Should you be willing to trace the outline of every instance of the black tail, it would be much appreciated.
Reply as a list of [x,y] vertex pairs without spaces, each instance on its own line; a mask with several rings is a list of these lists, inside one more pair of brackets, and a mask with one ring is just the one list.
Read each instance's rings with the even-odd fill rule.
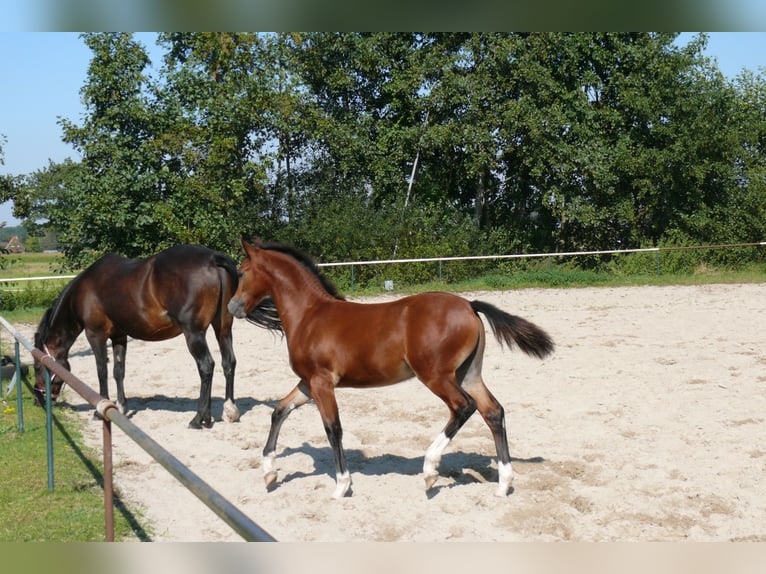
[[488,321],[496,338],[501,344],[505,343],[511,349],[514,343],[526,354],[542,359],[554,351],[554,344],[549,335],[541,328],[525,319],[510,314],[488,303],[480,301],[471,301],[471,306],[476,313],[482,313]]
[[[268,298],[263,301],[249,313],[246,318],[248,321],[260,327],[280,332],[283,332],[281,321],[277,312],[276,306],[271,298]],[[238,286],[238,270],[236,265],[232,259],[225,255],[217,252],[213,254],[213,261],[215,265],[224,269],[230,277],[232,282],[232,292],[235,292]]]
[[232,282],[232,292],[236,291],[238,284],[238,270],[234,261],[230,258],[222,253],[214,252],[212,256],[213,263],[217,266],[223,268],[229,276]]
[[276,306],[269,296],[245,316],[246,320],[260,327],[281,333],[284,333],[283,327]]

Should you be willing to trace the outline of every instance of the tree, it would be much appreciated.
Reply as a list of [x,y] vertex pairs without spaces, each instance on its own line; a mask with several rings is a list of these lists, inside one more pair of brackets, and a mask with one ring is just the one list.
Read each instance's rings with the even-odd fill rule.
[[200,241],[217,248],[233,247],[242,230],[250,226],[248,219],[252,213],[261,213],[268,208],[265,185],[269,160],[263,149],[268,136],[264,119],[268,89],[271,85],[270,71],[263,66],[264,44],[258,34],[212,33],[174,33],[161,35],[160,42],[168,48],[164,69],[165,81],[160,97],[160,105],[166,116],[163,168],[171,175],[175,201],[172,219],[176,236],[185,241]]
[[166,33],[158,41],[166,50],[158,78],[148,77],[146,51],[128,34],[84,34],[94,56],[82,91],[87,113],[82,126],[63,120],[65,138],[83,154],[81,164],[54,166],[25,180],[31,214],[58,228],[63,248],[75,266],[107,250],[144,256],[172,243],[199,243],[234,252],[240,235],[256,235],[295,243],[324,259],[477,252],[546,251],[632,247],[673,242],[719,241],[762,234],[764,174],[764,79],[758,75],[729,83],[703,54],[706,38],[701,34],[681,48],[674,33]]
[[142,255],[169,241],[163,223],[168,216],[165,192],[161,177],[161,163],[155,147],[155,119],[146,93],[148,80],[144,71],[150,61],[144,48],[133,39],[131,34],[120,33],[100,34],[89,33],[81,36],[93,53],[82,95],[87,114],[84,125],[78,126],[66,119],[61,120],[65,142],[72,144],[82,155],[81,169],[75,170],[67,180],[68,187],[66,201],[57,202],[52,224],[59,232],[60,246],[73,266],[81,266],[94,256],[110,251],[118,251],[128,256]]

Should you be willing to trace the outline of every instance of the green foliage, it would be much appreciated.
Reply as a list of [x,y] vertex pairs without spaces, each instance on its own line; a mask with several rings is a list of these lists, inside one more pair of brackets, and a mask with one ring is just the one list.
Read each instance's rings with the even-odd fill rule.
[[49,307],[62,289],[62,283],[58,281],[33,281],[35,282],[15,283],[4,283],[0,284],[0,312],[5,312],[38,307],[43,308]]
[[[729,82],[703,54],[707,37],[700,35],[681,48],[672,33],[317,33],[165,33],[158,37],[165,56],[156,77],[147,74],[147,51],[128,34],[83,34],[93,56],[82,92],[87,111],[81,124],[63,119],[64,139],[82,154],[82,162],[56,165],[8,184],[32,234],[54,229],[70,268],[79,268],[107,250],[143,256],[174,243],[200,243],[236,254],[240,235],[296,243],[323,261],[517,252],[547,252],[626,248],[655,245],[747,242],[763,239],[766,229],[766,81],[750,73]],[[440,274],[437,266],[425,264],[385,269],[392,278],[431,280]],[[456,279],[488,270],[484,262],[444,266],[440,272]],[[380,271],[363,270],[357,281],[373,284],[385,279]],[[598,269],[609,260],[586,258],[577,262],[585,269]]]

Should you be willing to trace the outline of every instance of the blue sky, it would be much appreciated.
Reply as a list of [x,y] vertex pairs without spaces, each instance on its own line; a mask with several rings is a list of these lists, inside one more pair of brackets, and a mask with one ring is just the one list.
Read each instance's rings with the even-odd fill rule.
[[[76,33],[56,32],[0,32],[0,75],[2,82],[0,92],[0,137],[6,136],[2,144],[6,164],[0,166],[0,174],[28,174],[48,166],[49,160],[60,162],[68,157],[75,158],[76,154],[72,148],[61,141],[61,129],[57,122],[58,118],[65,118],[79,124],[83,113],[79,92],[85,81],[91,53]],[[713,32],[710,36],[706,54],[717,59],[719,67],[724,74],[733,78],[744,69],[756,71],[763,67],[766,72],[766,32]],[[144,43],[158,65],[161,52],[154,44],[154,34],[142,33],[136,37]],[[11,203],[0,204],[0,222],[5,221],[10,225],[18,223],[11,215]],[[688,41],[689,35],[682,35],[681,42]]]

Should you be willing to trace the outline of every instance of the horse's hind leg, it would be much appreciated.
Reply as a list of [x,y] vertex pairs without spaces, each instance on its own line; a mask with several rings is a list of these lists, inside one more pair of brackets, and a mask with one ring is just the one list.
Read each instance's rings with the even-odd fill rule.
[[273,486],[277,478],[277,472],[274,464],[276,453],[276,446],[279,433],[282,425],[287,417],[293,410],[310,401],[311,397],[307,386],[303,380],[291,390],[283,399],[282,398],[272,412],[271,425],[267,441],[263,451],[263,472],[266,488],[269,489]]
[[188,426],[197,429],[204,427],[210,428],[213,425],[211,413],[211,394],[212,380],[215,364],[206,342],[204,330],[191,333],[185,333],[188,348],[196,362],[200,378],[200,396],[198,402],[198,406],[197,413]]
[[496,494],[505,497],[512,484],[513,474],[506,430],[504,411],[502,406],[486,387],[481,378],[480,374],[476,373],[474,377],[467,377],[463,384],[464,390],[474,398],[477,408],[493,435],[498,461],[499,484]]
[[233,349],[231,326],[232,319],[230,318],[222,327],[218,327],[218,322],[214,323],[214,328],[221,353],[222,359],[222,365],[226,383],[223,417],[227,422],[237,422],[241,416],[234,400],[234,381],[236,365],[236,360]]

